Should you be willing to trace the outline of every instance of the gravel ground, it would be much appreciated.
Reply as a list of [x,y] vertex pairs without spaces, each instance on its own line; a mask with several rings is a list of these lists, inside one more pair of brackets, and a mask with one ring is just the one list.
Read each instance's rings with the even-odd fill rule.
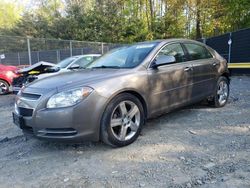
[[24,137],[21,131],[12,123],[11,114],[14,99],[14,95],[0,96],[0,187],[125,187],[174,187],[229,188],[238,188],[250,187],[250,77],[232,77],[229,103],[223,108],[218,109],[209,107],[201,104],[188,107],[148,121],[137,141],[131,145],[123,148],[114,149],[101,143],[85,143],[74,145],[54,143]]

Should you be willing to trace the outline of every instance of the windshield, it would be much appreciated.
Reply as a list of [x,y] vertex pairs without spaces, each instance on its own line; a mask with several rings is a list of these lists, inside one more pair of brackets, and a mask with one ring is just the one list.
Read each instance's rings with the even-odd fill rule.
[[61,61],[56,65],[61,68],[65,68],[76,59],[78,58],[75,57],[71,57],[67,58]]
[[141,63],[157,44],[156,42],[154,43],[143,43],[130,46],[128,46],[112,50],[89,65],[88,64],[87,68],[131,68],[135,67]]

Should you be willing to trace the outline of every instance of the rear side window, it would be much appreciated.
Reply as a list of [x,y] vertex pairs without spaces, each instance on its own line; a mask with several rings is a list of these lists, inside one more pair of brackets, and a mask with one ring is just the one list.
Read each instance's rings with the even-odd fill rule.
[[190,60],[191,60],[208,59],[213,57],[208,50],[204,47],[200,45],[191,43],[184,43],[184,45],[186,48],[190,58]]
[[181,45],[178,43],[173,43],[175,44],[170,44],[161,49],[161,51],[157,54],[159,55],[161,55],[174,56],[176,59],[177,64],[179,62],[184,62],[185,60],[185,54],[183,50]]

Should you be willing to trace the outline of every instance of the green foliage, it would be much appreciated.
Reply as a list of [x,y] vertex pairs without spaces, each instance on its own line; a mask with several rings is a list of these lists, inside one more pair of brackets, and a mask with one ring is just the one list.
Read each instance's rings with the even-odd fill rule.
[[[177,37],[193,38],[198,37],[208,37],[220,34],[226,32],[243,28],[250,26],[250,0],[37,0],[35,8],[24,11],[21,17],[16,13],[19,11],[14,11],[15,4],[0,3],[1,7],[0,12],[0,33],[3,34],[24,36],[48,38],[70,39],[92,41],[129,43],[139,41]],[[8,20],[4,15],[8,15]]]
[[17,22],[21,17],[20,15],[21,11],[21,8],[16,5],[12,3],[6,2],[8,1],[1,0],[0,3],[0,29],[11,29]]

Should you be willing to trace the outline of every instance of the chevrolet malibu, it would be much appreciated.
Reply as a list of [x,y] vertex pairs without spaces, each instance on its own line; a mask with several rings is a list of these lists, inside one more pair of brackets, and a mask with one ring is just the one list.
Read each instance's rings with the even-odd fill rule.
[[229,94],[229,74],[226,60],[219,55],[216,51],[205,45],[195,41],[183,39],[169,39],[138,43],[113,50],[95,61],[84,70],[73,72],[69,72],[38,80],[28,85],[19,92],[16,98],[13,116],[14,123],[20,127],[24,133],[31,133],[40,138],[55,140],[79,142],[86,140],[97,141],[101,140],[105,143],[115,147],[125,146],[132,143],[137,139],[146,120],[180,107],[191,104],[196,103],[205,99],[211,104],[216,107],[223,107],[227,102]]

